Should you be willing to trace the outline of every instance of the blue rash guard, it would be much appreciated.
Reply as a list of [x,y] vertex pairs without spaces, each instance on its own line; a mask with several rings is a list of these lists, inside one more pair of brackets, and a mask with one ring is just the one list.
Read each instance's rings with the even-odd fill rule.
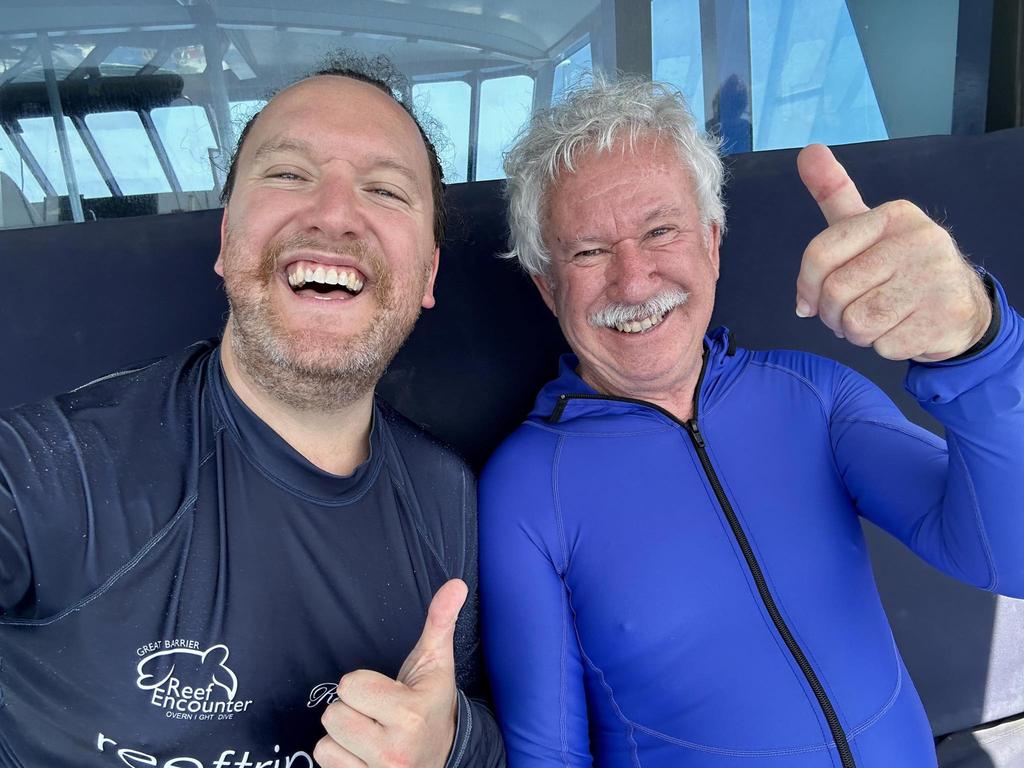
[[985,350],[964,360],[910,367],[907,388],[947,429],[947,442],[908,422],[878,387],[840,364],[801,352],[731,350],[727,331],[709,335],[693,421],[682,423],[652,404],[598,395],[577,376],[575,357],[563,357],[560,376],[543,389],[529,418],[497,451],[482,476],[480,489],[481,575],[485,656],[512,768],[583,765],[706,768],[934,767],[936,760],[928,720],[897,650],[874,581],[858,516],[878,524],[938,569],[977,587],[1019,597],[1024,591],[1024,326],[997,285],[998,334]]
[[394,677],[419,636],[432,595],[450,577],[466,579],[471,593],[455,630],[459,726],[447,766],[496,766],[505,764],[497,725],[484,706],[466,697],[477,692],[475,496],[473,478],[460,459],[379,401],[374,408],[369,459],[346,478],[315,468],[247,408],[230,389],[222,373],[217,347],[203,343],[145,368],[113,375],[67,395],[0,413],[0,766],[7,768],[313,768],[312,751],[324,732],[320,719],[342,674],[363,667]]

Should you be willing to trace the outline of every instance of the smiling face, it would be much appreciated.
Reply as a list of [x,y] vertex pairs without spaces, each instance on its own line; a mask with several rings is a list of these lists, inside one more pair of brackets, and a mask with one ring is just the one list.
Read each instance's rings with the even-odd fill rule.
[[224,278],[231,311],[225,338],[240,367],[262,390],[298,408],[329,408],[343,406],[370,391],[411,330],[421,308],[431,308],[438,256],[433,237],[433,204],[428,156],[416,125],[398,104],[374,86],[339,76],[323,76],[306,79],[278,94],[256,119],[238,157],[234,187],[223,217],[221,251],[214,269]]
[[580,360],[579,373],[596,391],[671,405],[690,396],[698,378],[702,356],[702,340],[710,321],[718,272],[718,227],[702,225],[691,176],[670,142],[642,135],[631,150],[621,139],[608,151],[589,150],[580,157],[573,173],[562,171],[548,192],[543,234],[551,259],[548,275],[534,279],[546,302],[558,318],[565,337]]

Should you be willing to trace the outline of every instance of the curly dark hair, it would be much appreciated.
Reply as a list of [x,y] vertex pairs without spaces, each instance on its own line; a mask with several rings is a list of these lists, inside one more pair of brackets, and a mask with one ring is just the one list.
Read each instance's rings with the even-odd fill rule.
[[[395,66],[389,58],[383,55],[369,57],[345,51],[337,51],[325,58],[318,67],[294,82],[317,76],[337,76],[359,81],[373,86],[390,96],[411,118],[419,131],[427,152],[430,167],[433,204],[433,230],[435,245],[440,246],[444,239],[447,222],[443,173],[436,149],[423,124],[427,122],[433,133],[438,128],[432,119],[418,117],[409,104],[404,101],[401,95],[410,92],[408,80]],[[220,196],[221,202],[226,205],[232,193],[236,174],[237,161],[249,132],[261,112],[255,112],[243,127],[230,162],[224,186]],[[276,89],[268,95],[268,102],[280,89]]]

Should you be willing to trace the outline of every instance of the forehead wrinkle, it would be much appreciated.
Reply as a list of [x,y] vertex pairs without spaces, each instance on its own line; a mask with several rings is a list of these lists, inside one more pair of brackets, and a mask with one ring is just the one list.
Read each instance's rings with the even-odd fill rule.
[[[681,204],[664,200],[665,194],[650,195],[647,188],[652,182],[657,183],[664,177],[674,174],[677,166],[658,154],[643,153],[643,146],[632,147],[620,142],[618,154],[612,149],[584,154],[573,171],[564,170],[551,181],[544,191],[543,215],[544,228],[550,226],[557,210],[562,217],[574,219],[575,234],[555,234],[554,243],[567,248],[586,243],[603,243],[614,239],[611,232],[636,230],[659,218],[668,217],[681,220],[687,216],[688,200]],[[652,151],[658,148],[658,141],[650,141]],[[623,171],[623,160],[628,160],[628,167]],[[638,164],[629,158],[639,159]]]
[[[683,214],[683,210],[678,206],[670,204],[659,205],[651,209],[644,215],[638,219],[640,223],[644,225],[649,224],[654,221],[666,217],[679,217]],[[569,238],[559,238],[559,242],[572,246],[578,245],[582,243],[599,242],[605,240],[605,236],[594,233],[585,232]],[[617,217],[623,212],[619,212],[616,216]]]

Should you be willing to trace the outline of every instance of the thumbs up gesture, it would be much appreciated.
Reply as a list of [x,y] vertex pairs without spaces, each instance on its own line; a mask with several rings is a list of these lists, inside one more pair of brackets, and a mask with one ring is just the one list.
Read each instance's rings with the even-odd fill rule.
[[826,146],[812,144],[800,151],[797,162],[801,179],[823,213],[828,225],[805,249],[797,282],[797,314],[805,318],[817,314],[822,322],[838,336],[858,346],[871,346],[883,357],[894,360],[939,361],[960,355],[983,337],[991,319],[991,305],[982,281],[958,250],[949,233],[913,204],[902,200],[885,203],[871,210],[865,205],[856,186]]
[[457,706],[453,644],[456,620],[467,596],[467,585],[454,578],[442,586],[432,600],[420,638],[406,659],[396,679],[368,670],[357,670],[342,677],[337,688],[338,700],[328,707],[321,719],[328,734],[315,746],[314,759],[324,768],[376,767],[391,766],[434,768],[444,766],[455,736]]

